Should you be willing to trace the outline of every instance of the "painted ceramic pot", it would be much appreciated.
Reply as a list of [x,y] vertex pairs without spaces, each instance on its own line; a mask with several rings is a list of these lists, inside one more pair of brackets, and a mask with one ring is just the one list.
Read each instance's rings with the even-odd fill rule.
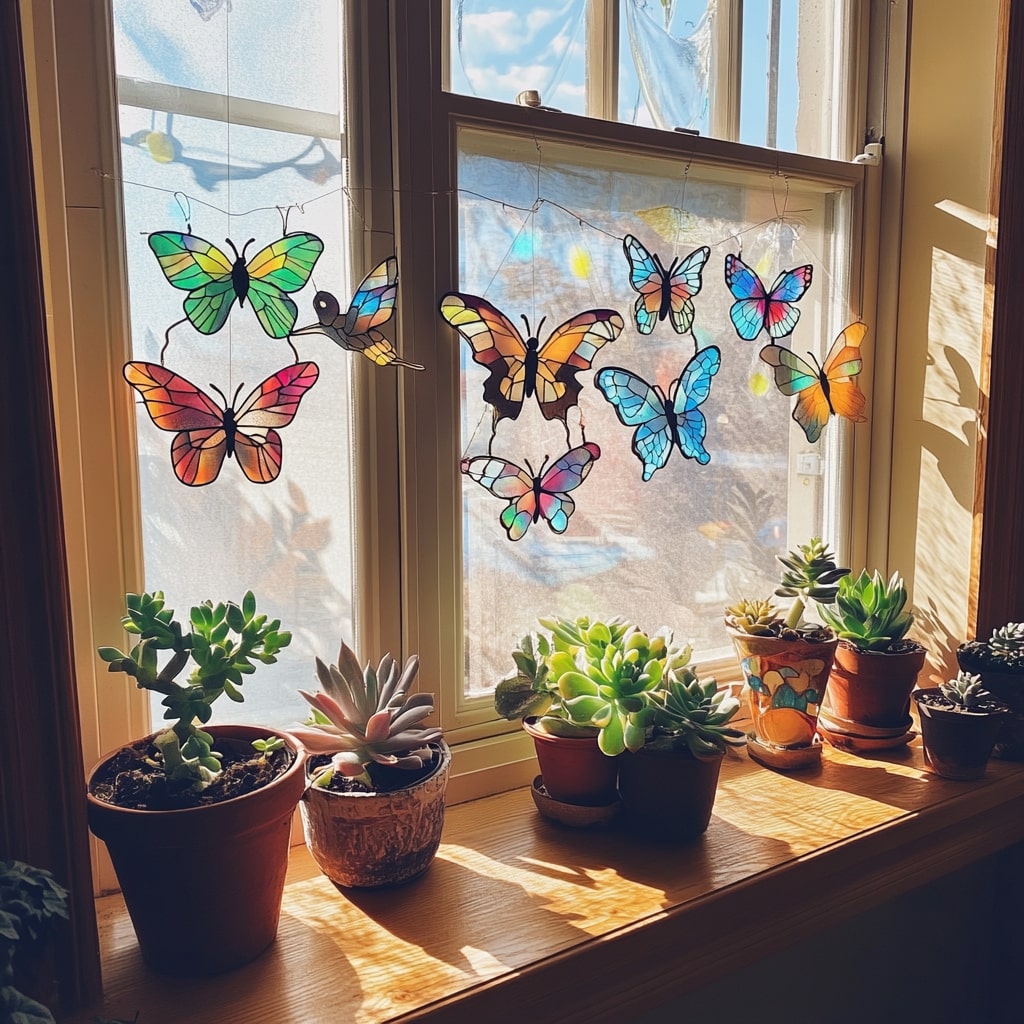
[[748,737],[748,753],[752,758],[769,767],[788,770],[814,765],[820,761],[820,740],[816,734],[818,712],[825,692],[838,640],[785,640],[770,636],[757,636],[730,629],[730,634],[746,681],[753,731]]

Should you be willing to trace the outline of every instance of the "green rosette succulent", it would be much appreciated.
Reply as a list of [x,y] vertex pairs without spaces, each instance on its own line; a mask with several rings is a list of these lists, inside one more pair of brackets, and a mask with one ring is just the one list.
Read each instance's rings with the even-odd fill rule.
[[861,651],[883,651],[903,638],[913,623],[913,614],[905,609],[907,593],[902,577],[896,571],[887,582],[877,570],[870,577],[865,569],[857,577],[845,576],[838,581],[837,593],[833,604],[820,606],[820,614],[825,623],[831,627],[839,638],[848,641]]
[[714,678],[702,683],[692,671],[685,670],[681,678],[671,678],[661,690],[652,694],[653,708],[651,719],[654,726],[654,738],[647,743],[650,748],[686,746],[695,757],[708,757],[724,751],[729,745],[739,745],[745,742],[744,732],[727,724],[740,710],[740,701],[726,691],[718,689]]

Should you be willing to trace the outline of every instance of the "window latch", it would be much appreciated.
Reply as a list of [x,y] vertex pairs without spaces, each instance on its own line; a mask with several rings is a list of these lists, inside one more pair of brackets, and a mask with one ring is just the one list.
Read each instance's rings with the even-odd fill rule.
[[852,162],[856,164],[875,166],[880,166],[882,162],[883,147],[882,143],[867,143],[864,148],[864,152],[854,157]]

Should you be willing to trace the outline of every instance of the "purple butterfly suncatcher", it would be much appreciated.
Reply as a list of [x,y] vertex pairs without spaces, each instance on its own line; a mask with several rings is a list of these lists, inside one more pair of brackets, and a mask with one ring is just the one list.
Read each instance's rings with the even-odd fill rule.
[[795,304],[806,292],[812,281],[813,265],[806,264],[791,270],[784,270],[776,278],[771,289],[767,290],[758,275],[737,256],[730,254],[725,257],[725,281],[735,300],[730,309],[730,318],[739,337],[749,341],[754,340],[764,329],[773,341],[789,335],[796,326],[800,313]]

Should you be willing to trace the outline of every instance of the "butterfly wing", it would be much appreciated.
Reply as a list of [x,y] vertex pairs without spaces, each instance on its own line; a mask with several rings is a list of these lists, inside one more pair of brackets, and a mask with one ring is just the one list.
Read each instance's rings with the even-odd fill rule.
[[539,349],[535,379],[535,388],[542,414],[547,420],[556,419],[565,420],[569,408],[577,404],[582,385],[577,379],[578,373],[591,367],[594,358],[601,347],[617,338],[624,326],[624,321],[616,311],[608,309],[591,309],[578,314],[558,327]]
[[490,374],[484,384],[484,400],[494,407],[497,419],[518,417],[525,397],[527,348],[520,333],[505,315],[485,299],[472,295],[451,292],[443,296],[440,305],[441,316],[470,344],[474,361],[488,369]]
[[699,408],[709,396],[713,376],[719,371],[721,363],[720,350],[713,345],[697,352],[686,365],[676,384],[673,394],[673,408],[676,419],[677,440],[683,455],[705,465],[710,462],[710,455],[703,446],[707,425],[705,417]]
[[774,368],[774,375],[777,387],[785,396],[797,395],[797,402],[792,414],[793,418],[801,427],[810,443],[817,441],[832,411],[817,370],[795,353],[786,348],[772,344],[760,350],[760,358]]
[[257,252],[245,267],[249,277],[247,296],[264,331],[272,338],[286,338],[294,326],[297,315],[297,305],[286,295],[305,287],[324,247],[321,239],[309,233],[299,232],[286,235]]
[[648,481],[656,471],[665,465],[671,452],[672,432],[662,397],[657,390],[631,371],[617,367],[605,367],[595,375],[595,384],[615,409],[619,419],[624,425],[637,427],[632,440],[632,449],[643,464],[643,481]]
[[460,471],[497,496],[509,501],[501,516],[501,521],[510,539],[514,541],[521,538],[534,520],[537,512],[533,477],[526,470],[511,462],[488,456],[462,460]]
[[867,419],[864,410],[866,400],[855,378],[862,369],[860,346],[867,332],[867,324],[856,322],[846,327],[835,340],[823,365],[822,369],[829,386],[828,399],[834,413],[854,422],[863,422]]
[[737,256],[728,253],[725,259],[725,283],[737,301],[730,306],[730,318],[739,337],[745,340],[754,340],[763,328],[767,301],[767,293],[758,275]]
[[155,425],[163,430],[177,432],[172,440],[171,451],[172,466],[179,481],[190,486],[203,486],[217,478],[227,449],[227,437],[224,429],[225,413],[211,398],[186,379],[160,365],[146,362],[128,362],[123,371],[125,379],[141,396],[145,407]]
[[634,319],[639,333],[646,335],[652,332],[659,318],[662,301],[663,282],[666,275],[664,270],[642,243],[631,234],[627,234],[623,243],[624,252],[630,265],[630,286],[640,294],[634,305]]
[[690,253],[674,270],[669,277],[670,315],[671,322],[676,332],[682,334],[690,330],[694,317],[694,310],[692,299],[702,288],[702,271],[710,255],[710,247],[704,246]]
[[246,398],[235,414],[234,453],[245,476],[254,483],[269,483],[280,474],[282,447],[276,428],[289,424],[295,416],[302,397],[315,384],[318,377],[318,367],[313,362],[302,362],[287,366],[262,382]]
[[792,334],[800,315],[800,310],[794,305],[803,295],[811,284],[813,273],[813,265],[807,264],[791,270],[783,270],[776,279],[767,298],[764,320],[764,326],[773,340]]
[[379,263],[365,278],[357,291],[348,309],[342,329],[348,337],[366,334],[371,328],[379,328],[392,317],[397,296],[398,266],[397,259],[393,256]]
[[148,235],[148,243],[169,283],[189,293],[183,305],[186,316],[198,332],[209,335],[218,332],[226,321],[236,295],[232,278],[233,261],[213,244],[197,236],[175,232],[156,232]]
[[570,450],[557,460],[540,478],[539,513],[547,522],[552,531],[560,534],[565,532],[569,519],[575,510],[575,503],[567,493],[579,486],[588,474],[593,464],[600,456],[600,449],[595,443],[587,443]]

